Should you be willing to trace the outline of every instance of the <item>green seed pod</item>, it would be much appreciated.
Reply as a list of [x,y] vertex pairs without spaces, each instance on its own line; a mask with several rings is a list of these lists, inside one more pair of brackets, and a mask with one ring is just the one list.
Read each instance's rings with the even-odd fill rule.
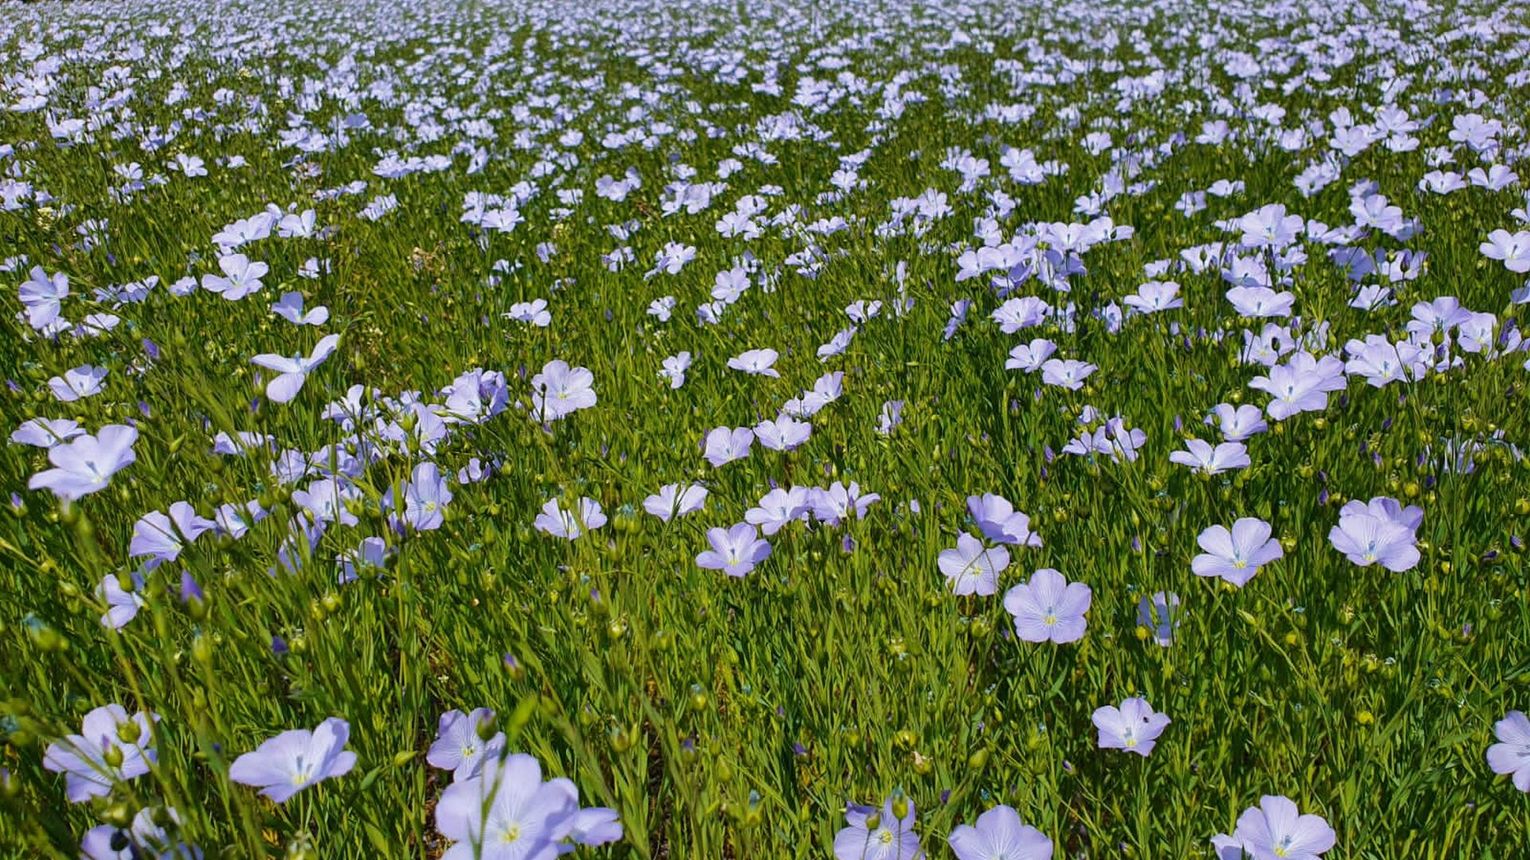
[[[106,806],[101,812],[101,820],[110,825],[117,828],[125,828],[131,823],[134,814],[131,808],[124,802],[119,801]],[[110,766],[115,767],[120,764],[121,753],[117,751],[118,763]]]
[[627,752],[633,747],[633,740],[629,733],[618,727],[614,727],[608,731],[611,748],[617,753],[622,754]]
[[213,650],[211,638],[204,634],[199,634],[193,639],[192,650],[192,656],[195,661],[205,666],[212,664]]

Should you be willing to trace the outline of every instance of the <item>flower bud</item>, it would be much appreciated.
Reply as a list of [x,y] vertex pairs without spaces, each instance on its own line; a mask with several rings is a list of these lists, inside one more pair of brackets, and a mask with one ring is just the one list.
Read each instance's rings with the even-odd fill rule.
[[497,730],[497,719],[495,714],[491,713],[476,724],[476,734],[481,741],[486,742],[493,738]]
[[519,681],[525,677],[525,669],[522,663],[512,654],[506,653],[503,658],[504,665],[513,680]]

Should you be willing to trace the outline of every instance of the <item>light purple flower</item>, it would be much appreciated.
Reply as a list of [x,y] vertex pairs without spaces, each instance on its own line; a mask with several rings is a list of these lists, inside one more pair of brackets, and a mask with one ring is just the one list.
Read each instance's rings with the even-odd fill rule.
[[1522,792],[1530,792],[1530,720],[1523,711],[1513,710],[1495,724],[1495,734],[1499,742],[1490,746],[1486,753],[1487,762],[1495,774],[1511,775],[1514,786]]
[[1282,557],[1283,550],[1279,542],[1271,538],[1271,525],[1257,518],[1246,517],[1236,520],[1231,530],[1221,525],[1211,526],[1199,534],[1197,541],[1203,552],[1192,559],[1192,571],[1197,575],[1207,577],[1219,577],[1240,588],[1256,575],[1261,567]]
[[649,496],[643,501],[644,509],[649,513],[667,523],[673,518],[696,512],[703,508],[709,492],[699,484],[692,484],[682,489],[679,484],[667,484],[660,488],[658,493]]
[[219,265],[223,276],[208,274],[203,276],[201,283],[203,290],[221,294],[225,299],[233,301],[239,300],[262,289],[261,278],[269,272],[269,266],[262,262],[252,262],[242,252],[220,256]]
[[544,365],[543,370],[531,378],[533,416],[545,424],[561,419],[581,409],[593,407],[597,402],[597,396],[593,389],[593,373],[584,367],[571,367],[566,361],[554,360]]
[[347,774],[356,764],[356,754],[344,749],[349,736],[349,725],[345,720],[331,716],[311,731],[305,729],[285,731],[262,743],[255,751],[239,756],[229,768],[229,779],[236,783],[262,789],[261,794],[276,803],[283,803],[299,791],[320,781]]
[[1214,860],[1245,860],[1246,855],[1243,849],[1242,844],[1231,836],[1226,834],[1217,834],[1210,839],[1214,854]]
[[1171,452],[1169,456],[1170,461],[1210,475],[1214,475],[1228,470],[1246,468],[1251,462],[1244,445],[1240,442],[1223,442],[1213,447],[1210,443],[1197,439],[1190,439],[1185,442],[1186,450]]
[[10,435],[10,440],[14,443],[47,449],[81,435],[85,432],[75,421],[67,419],[52,419],[37,417],[24,422]]
[[1088,586],[1081,583],[1069,583],[1056,569],[1044,568],[1036,571],[1028,583],[1014,585],[1005,593],[1004,607],[1013,616],[1018,637],[1027,642],[1051,642],[1062,645],[1083,638],[1087,625],[1086,614],[1091,604],[1092,594]]
[[1254,406],[1245,404],[1234,407],[1230,404],[1222,403],[1213,408],[1211,415],[1207,416],[1206,423],[1211,424],[1215,420],[1224,439],[1229,442],[1240,442],[1267,430],[1268,426],[1260,409]]
[[772,367],[778,356],[776,350],[765,348],[748,350],[730,359],[727,364],[729,368],[753,375],[760,375],[772,377],[779,377],[780,373]]
[[[1363,341],[1352,339],[1346,343],[1345,350],[1350,357],[1344,366],[1347,374],[1364,376],[1372,387],[1381,388],[1393,382],[1405,382],[1423,377],[1427,371],[1429,353],[1418,345],[1405,341],[1396,344],[1382,336],[1371,334]],[[1492,326],[1489,322],[1489,340]]]
[[981,541],[964,532],[958,538],[956,548],[944,550],[938,555],[938,568],[950,582],[953,594],[958,596],[972,594],[987,596],[997,592],[998,575],[1010,564],[1009,551],[1002,546],[986,547]]
[[1097,709],[1092,716],[1092,721],[1099,733],[1098,746],[1102,749],[1118,749],[1147,757],[1152,751],[1160,734],[1172,722],[1167,715],[1155,712],[1149,703],[1143,698],[1135,697],[1124,700],[1119,707],[1105,706]]
[[108,373],[106,368],[88,365],[83,365],[66,371],[64,375],[50,378],[48,385],[56,400],[63,402],[72,402],[95,395],[101,392],[104,380]]
[[568,838],[574,844],[589,847],[596,847],[618,841],[623,837],[624,831],[616,811],[607,807],[583,808],[577,811],[572,821]]
[[1095,365],[1077,360],[1065,360],[1053,358],[1046,361],[1041,366],[1043,384],[1062,387],[1072,390],[1079,390],[1085,385],[1084,380],[1098,369]]
[[135,571],[129,578],[130,590],[124,590],[117,574],[108,574],[97,587],[95,595],[109,607],[100,619],[103,626],[113,629],[120,629],[132,620],[145,604],[140,592],[144,586],[143,576]]
[[426,760],[433,767],[452,771],[454,780],[459,781],[477,776],[482,770],[486,761],[498,761],[503,752],[506,740],[504,732],[497,732],[487,739],[482,737],[482,727],[492,724],[495,712],[488,708],[478,708],[466,714],[454,709],[446,712],[439,718],[437,735],[427,753]]
[[848,487],[839,480],[827,488],[809,488],[808,493],[808,504],[815,518],[822,523],[833,526],[853,515],[856,519],[864,519],[870,506],[882,498],[876,493],[862,493],[858,482],[852,481]]
[[61,301],[69,295],[69,277],[62,272],[49,275],[39,266],[35,266],[30,270],[29,279],[21,284],[19,290],[20,301],[27,313],[29,325],[35,329],[42,329],[54,323],[58,318],[61,308]]
[[1015,511],[1011,503],[1003,497],[990,493],[984,495],[967,497],[968,510],[985,537],[995,542],[1020,546],[1039,547],[1043,546],[1041,538],[1030,530],[1028,515]]
[[1006,805],[1000,805],[987,810],[978,817],[975,825],[957,825],[947,840],[958,860],[1051,860],[1053,849],[1052,841],[1036,828],[1024,824],[1016,810]]
[[402,488],[405,502],[405,508],[401,521],[406,526],[422,531],[438,529],[444,521],[444,510],[453,498],[453,493],[435,463],[424,462],[416,465],[412,471],[411,478]]
[[1288,214],[1285,206],[1281,204],[1269,204],[1239,218],[1235,223],[1242,232],[1241,243],[1250,248],[1267,248],[1282,249],[1295,241],[1303,229],[1303,220],[1300,216]]
[[382,571],[386,566],[388,554],[387,544],[381,537],[370,536],[363,539],[356,548],[343,552],[337,556],[336,560],[339,570],[337,577],[338,584],[343,585],[354,581],[360,577],[362,571]]
[[32,476],[27,486],[31,489],[51,489],[60,499],[73,500],[105,488],[114,474],[137,460],[131,447],[138,438],[138,432],[134,427],[123,425],[109,425],[102,428],[96,436],[84,435],[66,443],[55,446],[48,451],[48,458],[54,467]]
[[1287,364],[1272,366],[1267,376],[1257,376],[1248,383],[1250,388],[1267,392],[1273,397],[1266,407],[1266,412],[1271,418],[1280,421],[1303,412],[1326,410],[1329,393],[1344,390],[1347,386],[1343,362],[1336,357],[1328,356],[1318,359],[1307,353],[1296,353]]
[[220,506],[215,514],[214,520],[218,533],[234,539],[240,539],[253,524],[262,521],[269,514],[259,503],[258,498],[239,505],[228,503]]
[[[1530,273],[1530,231],[1520,231],[1512,234],[1502,228],[1491,232],[1485,241],[1479,245],[1479,251],[1487,258],[1501,261],[1509,271],[1518,274]],[[35,279],[40,269],[34,269],[33,274]],[[39,324],[33,321],[34,328]]]
[[[88,830],[81,842],[81,856],[87,860],[183,860],[201,860],[203,855],[200,849],[174,839],[166,829],[155,822],[155,810],[146,807],[137,813],[128,828],[120,829],[107,824],[99,825]],[[165,812],[172,823],[178,827],[182,816],[173,808],[166,808]],[[125,843],[120,850],[114,846],[120,839]]]
[[753,433],[749,428],[743,427],[733,429],[724,426],[715,428],[707,434],[704,444],[704,456],[714,469],[747,456],[755,438]]
[[1124,297],[1124,304],[1142,314],[1146,314],[1183,307],[1183,302],[1178,296],[1180,285],[1172,281],[1149,281],[1139,286],[1135,294]]
[[1052,341],[1042,338],[1035,338],[1027,344],[1018,345],[1011,350],[1005,364],[1006,369],[1020,370],[1029,373],[1033,373],[1041,369],[1056,351],[1056,345]]
[[329,320],[329,309],[323,306],[317,306],[305,313],[304,308],[304,298],[302,293],[294,291],[284,292],[278,302],[271,304],[271,310],[283,318],[296,325],[320,326]]
[[1340,522],[1329,531],[1329,539],[1332,546],[1345,555],[1353,563],[1363,567],[1378,563],[1392,572],[1407,571],[1415,566],[1420,559],[1414,528],[1387,515],[1380,516],[1370,509],[1360,510],[1348,506],[1340,511]]
[[1238,286],[1227,290],[1225,296],[1239,315],[1256,318],[1290,316],[1295,299],[1294,293],[1286,292],[1277,292],[1265,286]]
[[686,380],[686,374],[692,363],[691,353],[687,351],[682,351],[666,358],[662,362],[662,368],[659,374],[661,378],[669,379],[670,389],[678,389],[683,386]]
[[350,503],[361,499],[361,491],[346,478],[326,478],[315,479],[304,488],[293,492],[291,498],[293,503],[301,508],[319,524],[335,522],[348,526],[356,526],[360,519],[350,510]]
[[1155,643],[1162,647],[1168,647],[1172,644],[1174,632],[1179,627],[1178,611],[1181,601],[1178,595],[1172,592],[1159,591],[1150,597],[1143,596],[1138,603],[1137,620],[1138,625],[1150,629]]
[[805,443],[811,435],[812,427],[810,423],[799,421],[788,415],[783,415],[774,420],[764,420],[754,427],[755,438],[768,450],[790,451]]
[[1261,797],[1260,806],[1247,809],[1240,816],[1233,836],[1255,860],[1315,860],[1335,845],[1337,835],[1322,817],[1310,814],[1300,814],[1294,802],[1282,796],[1266,796]]
[[157,511],[144,515],[135,524],[129,547],[129,555],[134,558],[149,557],[144,569],[151,570],[164,562],[176,560],[187,544],[196,540],[199,536],[216,527],[215,522],[197,515],[194,509],[186,500],[170,504],[169,514]]
[[1423,518],[1423,510],[1415,505],[1403,506],[1395,499],[1388,497],[1375,497],[1367,502],[1355,500],[1346,503],[1340,510],[1340,517],[1368,514],[1382,520],[1395,523],[1415,531],[1421,526]]
[[833,371],[824,374],[816,380],[812,389],[803,393],[800,397],[788,400],[783,406],[782,411],[786,414],[803,419],[811,417],[843,395],[843,371]]
[[455,423],[464,422],[479,423],[503,411],[509,402],[509,392],[507,382],[503,373],[476,368],[458,375],[441,393],[447,396],[444,407],[425,408],[422,404],[414,403],[416,416],[422,419],[434,419],[441,423]]
[[265,390],[266,397],[275,403],[287,403],[297,396],[306,381],[306,377],[326,361],[336,348],[341,337],[337,334],[330,334],[321,339],[308,356],[296,355],[286,357],[273,354],[258,354],[250,360],[252,364],[275,371],[279,374],[267,383]]
[[[834,853],[836,860],[920,860],[925,856],[914,829],[916,812],[912,800],[907,800],[907,814],[901,819],[894,814],[892,799],[888,799],[880,811],[868,806],[848,805],[845,815],[848,826],[837,831],[834,842]],[[876,815],[875,827],[871,826],[867,820]]]
[[772,548],[767,541],[758,537],[755,527],[748,523],[739,523],[727,529],[716,527],[708,530],[707,538],[711,548],[696,556],[696,564],[703,569],[723,570],[728,576],[743,577],[771,555]]
[[745,516],[746,522],[760,526],[764,534],[768,536],[776,534],[782,527],[795,520],[804,519],[810,510],[809,489],[797,486],[789,488],[775,488],[760,499],[757,506],[746,511]]
[[221,430],[214,438],[213,453],[232,456],[239,455],[264,447],[271,447],[275,440],[271,436],[255,432],[239,431],[233,436]]
[[456,843],[442,855],[442,860],[552,860],[561,853],[561,842],[571,834],[577,809],[577,791],[566,779],[543,782],[540,766],[532,756],[516,753],[503,760],[485,760],[480,775],[455,782],[444,791],[435,809],[436,826],[443,837]]
[[551,313],[547,310],[548,304],[547,300],[538,298],[530,302],[522,302],[514,303],[505,317],[511,320],[526,323],[536,327],[547,328],[551,322]]
[[[115,329],[121,322],[121,318],[113,314],[101,313],[93,313],[87,315],[73,332],[77,337],[98,337]],[[155,358],[151,353],[150,358]]]
[[[81,733],[68,736],[49,745],[45,752],[43,763],[46,770],[66,774],[66,797],[71,802],[78,803],[94,797],[107,797],[116,782],[133,779],[148,772],[155,759],[150,721],[160,717],[140,712],[130,716],[120,704],[110,704],[93,709],[83,717]],[[105,757],[110,750],[114,759],[120,754],[120,763],[108,764]]]
[[580,499],[577,512],[562,510],[556,497],[547,501],[534,521],[534,527],[552,536],[575,540],[583,534],[585,529],[593,530],[605,526],[607,519],[598,501],[586,497]]

